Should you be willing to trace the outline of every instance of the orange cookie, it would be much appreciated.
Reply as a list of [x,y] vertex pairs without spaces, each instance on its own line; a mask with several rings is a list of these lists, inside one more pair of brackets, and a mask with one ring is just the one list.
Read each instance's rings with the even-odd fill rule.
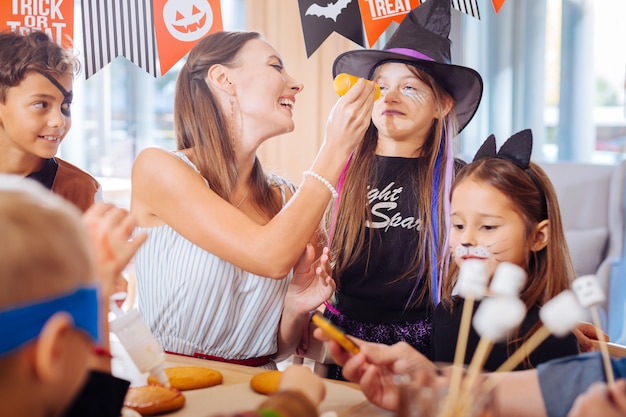
[[132,409],[145,416],[174,411],[182,408],[185,403],[185,398],[183,394],[175,388],[167,387],[160,385],[145,385],[147,386],[130,387],[126,395],[124,402],[125,407]]
[[256,374],[251,378],[250,383],[251,388],[256,392],[265,395],[269,395],[277,391],[282,373],[281,371],[275,370],[272,370]]
[[[222,373],[216,370],[209,368],[197,366],[186,366],[182,367],[174,367],[166,368],[165,372],[169,379],[171,386],[182,391],[211,387],[223,383],[223,377]],[[152,375],[148,377],[148,384],[160,384],[157,378]]]

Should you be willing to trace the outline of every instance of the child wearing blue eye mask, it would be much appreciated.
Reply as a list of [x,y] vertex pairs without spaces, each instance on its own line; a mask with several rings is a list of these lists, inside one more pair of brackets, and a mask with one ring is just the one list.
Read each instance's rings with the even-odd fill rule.
[[11,174],[32,178],[76,205],[84,212],[97,200],[101,199],[101,186],[91,175],[56,156],[60,145],[70,130],[73,78],[79,67],[78,62],[71,52],[52,41],[45,33],[39,32],[23,35],[12,32],[0,32],[0,173]]
[[[134,242],[125,236],[118,241],[109,239],[108,231],[115,230],[114,222],[108,221],[122,219],[113,207],[97,207],[102,213],[91,213],[83,217],[76,207],[33,181],[15,176],[0,175],[0,289],[0,393],[0,416],[57,416],[61,415],[118,416],[129,383],[110,375],[110,355],[95,353],[108,351],[106,315],[111,286],[107,284],[118,272],[115,260],[125,262],[143,241],[143,236]],[[94,242],[107,236],[109,253],[104,255]],[[127,254],[120,258],[119,247]],[[105,218],[114,214],[114,219]]]

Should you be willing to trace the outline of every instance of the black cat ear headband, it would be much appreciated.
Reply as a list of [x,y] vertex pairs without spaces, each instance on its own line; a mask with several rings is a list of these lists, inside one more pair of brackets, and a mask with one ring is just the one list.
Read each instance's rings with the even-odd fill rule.
[[486,158],[496,158],[506,160],[513,163],[528,174],[542,196],[542,211],[545,219],[548,217],[546,196],[543,188],[529,166],[532,150],[532,132],[529,128],[513,134],[500,148],[496,153],[496,138],[492,133],[481,146],[474,157],[473,162]]

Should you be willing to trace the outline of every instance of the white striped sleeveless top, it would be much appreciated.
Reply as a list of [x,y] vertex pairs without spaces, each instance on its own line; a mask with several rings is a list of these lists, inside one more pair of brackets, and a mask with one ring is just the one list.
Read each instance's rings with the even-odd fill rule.
[[[139,312],[164,350],[189,355],[200,353],[230,359],[244,359],[272,355],[277,351],[277,332],[287,288],[292,276],[292,271],[284,280],[275,280],[255,275],[225,261],[193,244],[167,225],[157,227],[136,229],[148,232],[148,238],[135,257]],[[283,178],[273,175],[270,180],[279,184],[283,198],[283,206],[286,202],[286,189],[295,190],[293,184]],[[198,172],[192,162],[182,153],[176,152],[179,157]]]

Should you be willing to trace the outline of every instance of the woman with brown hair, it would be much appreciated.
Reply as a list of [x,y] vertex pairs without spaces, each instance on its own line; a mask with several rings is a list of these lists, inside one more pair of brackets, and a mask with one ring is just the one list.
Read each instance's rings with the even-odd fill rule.
[[[347,157],[361,138],[369,122],[375,87],[362,80],[337,102],[329,118],[324,142],[298,190],[284,178],[264,173],[256,154],[258,147],[268,139],[293,130],[292,110],[303,85],[288,74],[278,52],[256,32],[219,32],[206,37],[193,48],[177,80],[174,111],[177,152],[151,148],[142,151],[133,165],[131,207],[142,231],[148,231],[148,240],[136,256],[139,311],[165,350],[180,354],[257,366],[274,367],[270,358],[278,352],[288,355],[294,350],[309,312],[328,298],[335,285],[324,269],[311,268],[311,263],[322,252],[316,232]],[[292,271],[302,255],[302,263]],[[320,258],[327,265],[327,255]]]

